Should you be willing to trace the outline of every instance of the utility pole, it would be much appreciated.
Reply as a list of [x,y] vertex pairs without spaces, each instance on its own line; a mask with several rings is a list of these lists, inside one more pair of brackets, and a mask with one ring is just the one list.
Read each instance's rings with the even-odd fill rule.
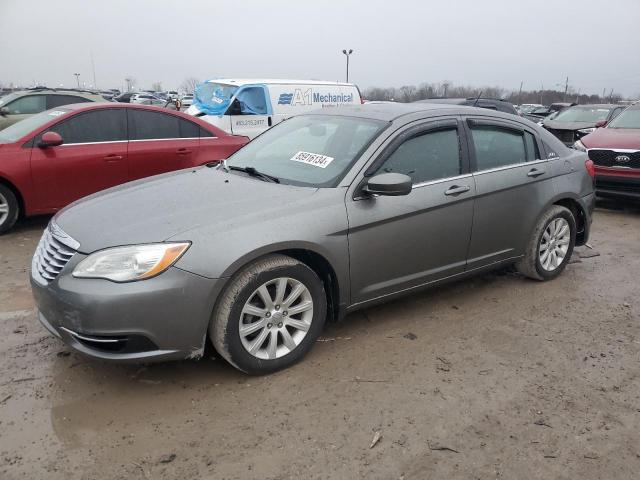
[[92,52],[90,52],[91,64],[92,64],[93,80],[93,85],[96,90],[97,90],[96,76],[95,69],[95,65],[93,56]]
[[606,93],[606,87],[604,87],[603,90],[602,97],[602,101],[605,101]]
[[518,97],[518,105],[522,104],[521,103],[521,96],[523,85],[523,81],[521,81]]
[[564,94],[563,99],[564,102],[566,102],[566,98],[568,89],[568,75],[566,78]]
[[80,85],[79,81],[80,73],[74,73],[74,75],[76,78],[77,84],[77,88],[80,89]]
[[349,80],[349,58],[352,53],[353,53],[353,49],[349,49],[348,52],[345,48],[342,52],[346,57],[346,81],[348,84]]
[[544,85],[542,81],[541,83],[540,100],[540,104],[543,105],[544,105],[543,100]]

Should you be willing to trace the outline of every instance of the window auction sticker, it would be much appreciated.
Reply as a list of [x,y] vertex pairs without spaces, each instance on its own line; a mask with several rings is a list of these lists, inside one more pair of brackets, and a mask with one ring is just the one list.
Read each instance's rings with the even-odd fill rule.
[[67,112],[62,111],[58,111],[52,110],[54,111],[50,111],[48,115],[56,117],[64,114]]
[[308,152],[300,151],[294,155],[291,160],[322,168],[326,168],[334,159],[333,157]]

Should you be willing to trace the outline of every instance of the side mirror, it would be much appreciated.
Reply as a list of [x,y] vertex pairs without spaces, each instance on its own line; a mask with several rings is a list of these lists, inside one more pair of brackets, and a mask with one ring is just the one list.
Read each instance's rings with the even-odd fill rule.
[[58,146],[63,144],[63,138],[57,132],[49,131],[42,135],[41,139],[37,147],[43,148],[52,147]]
[[412,189],[412,179],[406,175],[398,173],[383,173],[375,175],[369,179],[363,188],[364,192],[371,195],[398,196],[408,195]]
[[5,117],[10,113],[9,108],[5,106],[5,107],[0,108],[0,115],[4,117]]
[[595,125],[595,128],[601,128],[607,125],[607,121],[605,120],[600,120],[602,121],[598,121]]

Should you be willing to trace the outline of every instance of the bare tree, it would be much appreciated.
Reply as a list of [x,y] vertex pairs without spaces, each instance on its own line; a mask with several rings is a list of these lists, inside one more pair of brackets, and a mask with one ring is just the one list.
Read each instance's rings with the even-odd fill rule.
[[196,86],[201,82],[197,79],[193,77],[189,77],[184,80],[180,86],[181,89],[187,94],[194,94]]
[[152,90],[154,90],[156,92],[161,92],[162,90],[162,83],[159,81],[152,83]]

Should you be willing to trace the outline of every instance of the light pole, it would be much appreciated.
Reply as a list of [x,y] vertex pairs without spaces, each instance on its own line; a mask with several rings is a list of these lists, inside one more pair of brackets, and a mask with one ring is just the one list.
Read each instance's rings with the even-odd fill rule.
[[78,89],[80,88],[79,77],[80,77],[80,73],[74,73],[75,78],[76,76],[77,85]]
[[348,84],[349,78],[349,58],[352,53],[353,53],[353,49],[346,50],[346,49],[341,52],[346,56],[346,81]]

